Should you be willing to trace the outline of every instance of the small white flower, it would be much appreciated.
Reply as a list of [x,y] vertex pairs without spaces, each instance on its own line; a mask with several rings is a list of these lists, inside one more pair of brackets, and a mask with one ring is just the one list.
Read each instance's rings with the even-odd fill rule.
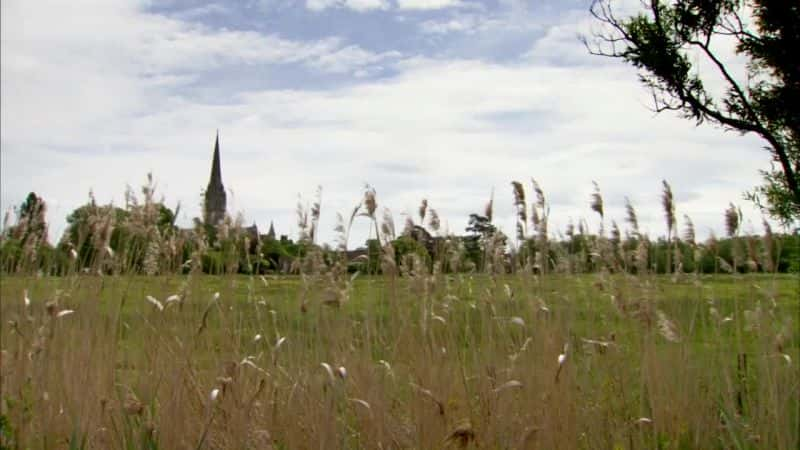
[[256,334],[253,340],[254,344],[255,342],[259,342],[262,339],[262,335],[260,334]]
[[343,380],[347,378],[347,371],[345,367],[343,366],[339,366],[337,370],[337,375]]
[[213,296],[213,301],[215,301],[219,300],[220,296],[220,294],[219,292],[215,292]]
[[220,391],[217,387],[210,392],[210,396],[209,397],[211,402],[212,402],[216,401],[219,395]]
[[787,365],[791,365],[792,361],[790,355],[784,353],[780,355],[782,356],[782,358],[786,361]]

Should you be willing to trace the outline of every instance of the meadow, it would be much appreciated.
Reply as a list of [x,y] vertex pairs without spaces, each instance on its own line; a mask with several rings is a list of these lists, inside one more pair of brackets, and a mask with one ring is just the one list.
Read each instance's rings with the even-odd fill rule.
[[394,275],[344,277],[334,293],[329,275],[277,276],[210,275],[25,277],[5,276],[1,285],[3,445],[8,448],[532,448],[798,448],[800,335],[796,332],[798,278],[792,275],[748,274],[662,276],[600,273],[577,275],[407,273]]
[[[800,301],[800,286],[791,236],[774,236],[765,222],[765,236],[740,235],[741,214],[732,206],[726,211],[727,248],[713,236],[698,244],[689,217],[679,238],[670,188],[663,182],[667,237],[652,241],[639,231],[634,209],[629,203],[625,238],[613,220],[608,230],[598,189],[590,206],[601,218],[601,229],[593,235],[582,224],[559,241],[547,227],[548,207],[535,181],[536,202],[528,209],[521,184],[513,183],[518,218],[517,245],[492,226],[492,201],[483,216],[473,215],[467,238],[441,234],[438,215],[423,200],[418,219],[397,238],[389,212],[379,221],[374,191],[368,188],[362,203],[338,223],[339,248],[314,244],[320,205],[298,206],[299,244],[288,254],[289,241],[269,239],[254,253],[242,226],[228,218],[216,230],[198,222],[194,231],[179,230],[148,184],[144,200],[129,199],[124,210],[91,202],[71,216],[71,227],[56,248],[44,242],[44,203],[33,194],[17,225],[4,231],[0,254],[0,448],[143,449],[479,448],[484,449],[796,449],[800,443]],[[348,231],[358,216],[374,224],[374,239],[366,253],[349,259]],[[266,255],[274,251],[291,264],[268,266]]]

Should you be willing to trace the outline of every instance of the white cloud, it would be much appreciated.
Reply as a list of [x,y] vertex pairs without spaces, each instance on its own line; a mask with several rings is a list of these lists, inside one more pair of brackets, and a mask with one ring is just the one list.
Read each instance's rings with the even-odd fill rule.
[[436,10],[440,9],[462,7],[467,5],[460,0],[397,0],[398,9],[403,10]]
[[420,23],[420,29],[423,33],[444,35],[453,32],[470,32],[474,30],[477,24],[476,19],[472,16],[465,16],[463,17],[456,17],[443,21],[436,21],[430,20]]
[[[394,51],[377,54],[363,49],[355,45],[351,45],[326,54],[321,55],[313,60],[309,61],[309,65],[324,71],[332,73],[344,73],[351,72],[354,67],[367,67],[387,60],[396,59],[402,56],[399,52]],[[355,73],[368,73],[366,69],[361,69]]]
[[360,12],[366,12],[376,10],[388,10],[390,7],[388,0],[306,0],[306,8],[313,11],[322,11],[329,8],[345,8]]
[[[139,185],[152,170],[169,205],[183,203],[182,223],[199,214],[199,192],[207,181],[214,129],[221,128],[223,178],[232,195],[230,211],[240,211],[264,228],[274,219],[278,233],[294,234],[292,211],[298,191],[310,195],[318,184],[323,186],[323,240],[331,240],[334,212],[348,210],[359,201],[364,181],[376,186],[380,205],[392,208],[399,222],[403,211],[411,211],[426,197],[457,234],[463,231],[469,213],[482,210],[492,188],[496,189],[496,217],[507,233],[513,233],[509,181],[537,178],[551,201],[555,231],[570,218],[593,217],[587,205],[593,179],[602,186],[610,218],[623,218],[623,196],[629,195],[639,211],[644,227],[654,234],[663,233],[659,198],[662,178],[671,182],[677,198],[679,215],[689,213],[699,230],[723,229],[722,212],[730,200],[741,204],[740,192],[759,182],[757,170],[770,162],[757,139],[722,133],[710,127],[697,127],[670,114],[653,117],[646,108],[650,100],[631,69],[622,64],[561,66],[546,58],[532,58],[513,64],[495,64],[474,60],[400,59],[398,52],[373,53],[335,39],[300,42],[254,33],[208,29],[141,13],[137,8],[99,3],[78,14],[76,25],[60,19],[67,11],[25,11],[30,3],[2,3],[2,146],[0,170],[3,208],[20,201],[32,189],[48,200],[55,235],[63,228],[63,217],[85,200],[90,187],[100,200],[121,202],[125,184]],[[239,65],[299,63],[324,72],[368,75],[377,67],[390,67],[398,76],[381,79],[367,78],[354,85],[329,89],[280,90],[260,88],[230,93],[222,104],[210,104],[172,90],[211,67],[234,72]],[[552,31],[553,52],[577,52],[565,37],[571,33]],[[353,246],[364,241],[366,228],[352,237]],[[530,55],[546,55],[544,43]]]

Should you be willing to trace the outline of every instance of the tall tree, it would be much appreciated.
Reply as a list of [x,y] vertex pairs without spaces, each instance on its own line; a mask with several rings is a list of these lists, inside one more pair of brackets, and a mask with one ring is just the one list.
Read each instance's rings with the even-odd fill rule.
[[[761,172],[765,183],[746,195],[775,218],[787,224],[800,218],[800,189],[798,177],[800,170],[800,61],[797,51],[800,46],[800,2],[777,0],[644,0],[638,14],[621,16],[612,8],[613,0],[593,0],[590,13],[604,26],[586,43],[591,53],[623,60],[639,69],[641,82],[651,89],[656,111],[674,110],[699,124],[706,121],[743,134],[753,133],[765,140],[773,161],[773,169]],[[736,53],[747,58],[746,77],[739,79],[720,51],[729,42],[734,42]],[[725,84],[725,94],[717,97],[708,90],[709,76],[715,76]],[[700,66],[710,66],[715,73],[699,71]]]

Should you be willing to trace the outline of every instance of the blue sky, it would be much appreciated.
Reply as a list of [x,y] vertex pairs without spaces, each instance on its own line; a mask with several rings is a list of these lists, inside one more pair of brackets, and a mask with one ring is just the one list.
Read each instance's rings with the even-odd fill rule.
[[[741,204],[749,220],[757,225],[762,219],[740,196],[760,181],[756,172],[770,161],[759,140],[692,124],[670,114],[653,115],[648,92],[638,84],[636,71],[620,62],[589,56],[577,37],[595,28],[588,13],[589,1],[343,0],[257,0],[233,2],[109,0],[47,1],[11,0],[2,2],[2,104],[0,205],[5,210],[21,202],[29,191],[36,191],[48,201],[52,240],[61,236],[65,215],[87,200],[90,189],[101,202],[123,203],[126,185],[140,186],[151,171],[168,206],[181,203],[181,224],[200,214],[200,192],[207,182],[215,130],[221,133],[223,179],[229,192],[229,210],[266,229],[273,220],[279,233],[296,236],[294,209],[299,194],[310,200],[319,185],[323,190],[322,239],[331,241],[336,212],[347,212],[359,201],[365,182],[376,187],[380,206],[391,208],[400,229],[404,214],[412,211],[426,197],[453,233],[462,233],[469,213],[482,210],[494,189],[497,222],[510,234],[514,232],[510,181],[537,179],[550,199],[553,231],[581,218],[597,225],[587,205],[594,179],[603,189],[609,217],[622,222],[625,195],[637,206],[642,224],[654,235],[664,234],[659,199],[662,178],[672,183],[680,215],[691,215],[700,234],[723,230],[722,213],[730,201]],[[366,237],[366,227],[359,228],[350,244],[357,247]],[[724,47],[730,65],[743,68],[743,62]],[[625,1],[622,7],[633,8],[638,2]]]

